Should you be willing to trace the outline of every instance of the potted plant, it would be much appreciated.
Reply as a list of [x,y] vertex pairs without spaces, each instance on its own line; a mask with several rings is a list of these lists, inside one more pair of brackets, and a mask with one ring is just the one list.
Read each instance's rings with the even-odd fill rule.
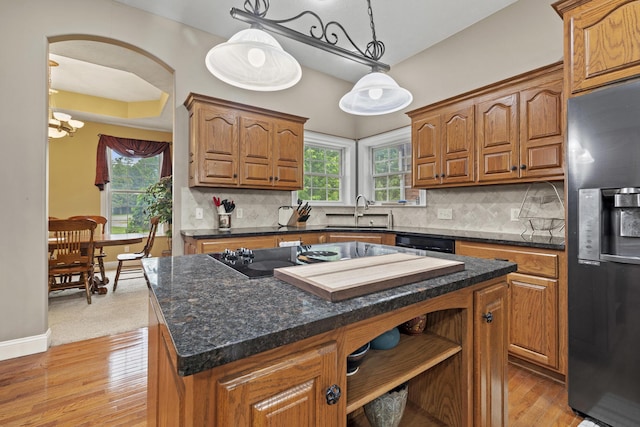
[[168,176],[162,178],[157,182],[148,187],[142,197],[146,207],[144,211],[149,217],[158,216],[161,224],[165,224],[165,234],[170,241],[171,235],[172,213],[172,176]]

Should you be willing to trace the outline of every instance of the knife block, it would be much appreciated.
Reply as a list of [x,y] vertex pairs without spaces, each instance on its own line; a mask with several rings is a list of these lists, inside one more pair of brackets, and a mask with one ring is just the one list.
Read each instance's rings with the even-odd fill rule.
[[305,227],[307,223],[303,222],[299,222],[300,216],[296,209],[293,209],[293,212],[290,217],[287,223],[287,226],[292,227]]

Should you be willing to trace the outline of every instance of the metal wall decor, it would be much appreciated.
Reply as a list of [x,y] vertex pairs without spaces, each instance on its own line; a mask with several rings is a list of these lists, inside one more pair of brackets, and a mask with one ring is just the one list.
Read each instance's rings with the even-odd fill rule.
[[[270,4],[270,0],[244,0],[244,11],[234,7],[230,11],[231,16],[235,19],[248,23],[255,27],[266,29],[272,32],[309,45],[371,67],[373,71],[390,71],[390,66],[379,61],[385,51],[384,42],[377,40],[370,0],[367,0],[368,12],[372,34],[372,39],[363,50],[357,46],[342,24],[336,21],[330,21],[325,24],[320,16],[315,12],[306,10],[291,18],[275,20],[266,18]],[[317,21],[317,25],[310,26],[308,35],[282,25],[296,21],[306,16],[311,16]],[[339,38],[338,33],[342,33],[351,46],[356,50],[354,51],[338,46]]]

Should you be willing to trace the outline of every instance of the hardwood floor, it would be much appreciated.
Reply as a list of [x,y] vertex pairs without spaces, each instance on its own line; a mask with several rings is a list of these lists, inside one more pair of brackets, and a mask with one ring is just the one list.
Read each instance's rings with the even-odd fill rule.
[[[114,426],[139,427],[146,426],[147,328],[135,331],[53,347],[46,352],[0,362],[0,426]],[[509,426],[516,427],[545,426],[576,427],[582,419],[575,415],[567,405],[567,393],[562,385],[514,366],[509,366]]]

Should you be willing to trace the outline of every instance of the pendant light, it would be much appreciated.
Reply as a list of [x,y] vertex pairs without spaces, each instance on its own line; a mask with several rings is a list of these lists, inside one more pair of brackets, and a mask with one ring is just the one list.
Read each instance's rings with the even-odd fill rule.
[[347,113],[366,116],[386,114],[401,110],[410,104],[413,99],[412,94],[407,90],[401,87],[389,76],[380,72],[371,72],[363,77],[354,85],[353,89],[342,97],[339,102],[340,108]]
[[[390,66],[379,61],[384,53],[385,47],[382,41],[377,40],[371,5],[371,1],[367,0],[367,7],[372,33],[372,41],[368,42],[365,49],[360,49],[338,21],[331,21],[325,24],[315,12],[306,10],[291,18],[278,20],[265,18],[270,4],[269,0],[244,0],[244,11],[233,7],[230,12],[232,17],[250,24],[252,28],[238,32],[228,42],[212,47],[205,60],[207,67],[212,74],[226,83],[249,90],[268,91],[285,89],[297,83],[301,76],[300,66],[292,56],[283,50],[277,41],[263,30],[272,32],[371,67],[372,72],[360,79],[349,93],[342,97],[339,103],[340,108],[348,113],[360,115],[379,115],[397,111],[409,105],[413,99],[411,93],[397,84],[391,77],[382,72],[389,71]],[[310,26],[308,35],[282,25],[303,18],[316,18],[317,24]],[[343,34],[355,50],[351,50],[338,46],[338,34]]]
[[250,28],[237,33],[226,42],[215,46],[208,52],[205,61],[208,70],[219,79],[231,85],[245,89],[259,91],[275,91],[288,88],[296,84],[300,79],[302,74],[300,65],[293,56],[283,50],[280,45],[273,36],[257,28]]

